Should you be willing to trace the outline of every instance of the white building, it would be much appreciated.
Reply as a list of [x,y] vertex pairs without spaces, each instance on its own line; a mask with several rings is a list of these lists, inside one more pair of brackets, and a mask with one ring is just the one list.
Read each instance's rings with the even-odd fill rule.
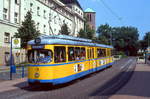
[[[68,0],[72,2],[67,2],[64,0],[0,0],[0,37],[1,35],[0,42],[0,65],[5,65],[9,57],[10,47],[10,40],[13,35],[17,32],[17,30],[21,25],[22,21],[24,21],[24,17],[28,11],[31,11],[32,13],[32,17],[35,22],[37,28],[40,32],[40,33],[48,35],[58,35],[61,28],[61,26],[65,23],[67,24],[72,35],[77,36],[77,35],[81,28],[82,30],[84,27],[84,17],[83,19],[84,13],[80,5],[77,0]],[[64,1],[63,3],[60,1]]]

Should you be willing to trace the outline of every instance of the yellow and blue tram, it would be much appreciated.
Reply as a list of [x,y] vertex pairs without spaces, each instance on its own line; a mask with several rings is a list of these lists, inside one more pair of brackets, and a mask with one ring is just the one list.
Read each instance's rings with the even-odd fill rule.
[[36,82],[43,83],[50,83],[54,85],[69,82],[76,79],[84,76],[93,72],[95,72],[110,66],[112,66],[113,62],[112,49],[114,48],[111,46],[94,43],[92,43],[92,41],[88,39],[79,38],[70,36],[61,35],[57,35],[55,36],[42,36],[33,40],[28,42],[28,59],[29,63],[28,70],[28,80],[29,84],[32,84]]

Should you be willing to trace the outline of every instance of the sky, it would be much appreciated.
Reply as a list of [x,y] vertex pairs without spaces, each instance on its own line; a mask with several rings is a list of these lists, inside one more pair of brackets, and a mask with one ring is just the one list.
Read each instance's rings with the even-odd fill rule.
[[150,31],[150,0],[77,0],[79,1],[81,5],[84,10],[87,8],[92,8],[96,13],[96,27],[100,26],[102,24],[108,23],[109,25],[113,27],[120,26],[132,26],[138,28],[139,32],[139,39],[142,39],[144,37],[145,33]]

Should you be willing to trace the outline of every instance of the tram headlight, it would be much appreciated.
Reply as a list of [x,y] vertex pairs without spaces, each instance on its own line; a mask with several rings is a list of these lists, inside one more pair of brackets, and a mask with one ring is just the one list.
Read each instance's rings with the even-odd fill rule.
[[35,78],[37,78],[41,75],[38,73],[36,73],[34,74]]

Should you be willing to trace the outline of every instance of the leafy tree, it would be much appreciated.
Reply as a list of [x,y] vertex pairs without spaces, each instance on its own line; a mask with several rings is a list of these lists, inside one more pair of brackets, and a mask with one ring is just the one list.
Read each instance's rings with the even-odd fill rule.
[[138,42],[138,38],[139,36],[137,28],[133,27],[117,27],[114,29],[113,38],[115,39],[114,43],[114,47],[119,51],[123,51],[128,55],[136,55],[138,50],[138,45],[139,47]]
[[78,37],[85,38],[87,38],[87,35],[83,29],[80,29],[79,34],[78,32]]
[[139,48],[139,43],[138,38],[139,36],[137,28],[133,27],[112,27],[107,24],[103,25],[102,25],[98,27],[97,32],[99,35],[98,34],[98,39],[101,41],[99,42],[105,44],[110,45],[112,44],[115,48],[118,51],[122,51],[128,55],[136,55]]
[[143,41],[145,44],[146,49],[149,45],[150,47],[150,32],[147,32],[144,37]]
[[70,35],[69,29],[67,25],[68,24],[63,24],[60,31],[59,32],[60,34],[65,35]]
[[109,45],[109,41],[108,40],[105,36],[102,35],[98,37],[99,43]]
[[86,27],[85,31],[88,39],[93,39],[95,35],[95,30],[90,28],[89,24],[88,26],[87,24]]
[[25,17],[25,19],[23,23],[22,21],[22,25],[18,30],[18,34],[17,32],[14,36],[18,38],[21,38],[21,46],[22,48],[26,48],[27,44],[27,42],[33,39],[34,39],[40,35],[39,31],[36,30],[35,23],[32,19],[32,15],[30,11],[28,11]]
[[85,30],[81,29],[78,34],[78,37],[90,39],[94,39],[95,34],[95,30],[91,29],[89,25],[87,24],[85,24]]
[[104,24],[104,25],[99,26],[97,30],[98,36],[100,37],[98,37],[100,41],[101,42],[105,44],[111,45],[111,42],[112,38],[111,40],[112,30],[112,26],[111,28],[108,24]]

